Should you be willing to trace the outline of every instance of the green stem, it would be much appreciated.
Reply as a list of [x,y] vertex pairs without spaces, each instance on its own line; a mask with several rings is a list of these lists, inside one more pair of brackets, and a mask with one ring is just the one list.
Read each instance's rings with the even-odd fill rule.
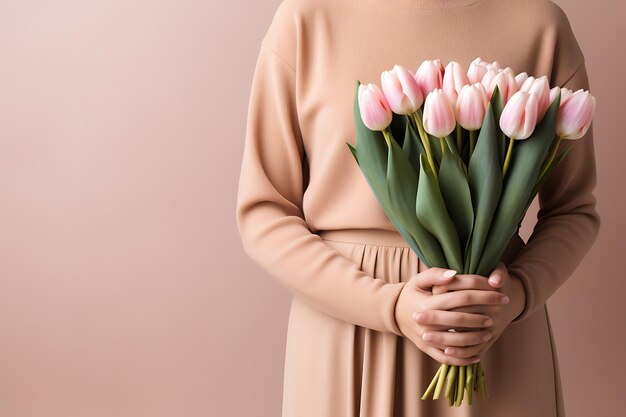
[[419,113],[420,109],[412,114],[415,120],[421,140],[425,149],[429,163],[431,167],[433,173],[437,178],[437,171],[435,162],[433,157],[429,139],[428,135],[425,131]]
[[427,399],[428,397],[434,389],[436,384],[438,380],[438,378],[442,370],[443,366],[440,366],[437,371],[426,390],[421,398],[423,400]]
[[471,156],[475,148],[476,142],[477,130],[471,130],[469,131],[470,139],[470,147],[469,156],[471,159]]
[[442,366],[443,368],[439,376],[438,380],[433,397],[433,399],[438,399],[440,395],[443,385],[445,379],[447,375],[447,372],[450,366],[449,364],[443,364]]
[[446,145],[445,144],[445,137],[441,137],[439,138],[442,152],[442,159],[444,154]]
[[473,374],[474,364],[472,364],[467,366],[467,372],[466,381],[467,393],[468,405],[472,406],[473,392],[473,385],[474,379]]
[[560,143],[562,139],[562,137],[557,135],[549,154],[541,169],[540,173],[538,178],[541,179],[545,173],[548,167],[554,158],[558,149]]
[[452,365],[449,370],[446,379],[446,386],[445,395],[449,397],[451,390],[453,386],[456,381],[456,377],[458,370],[459,367],[457,366]]
[[478,382],[479,378],[478,367],[478,363],[474,363],[473,365],[474,381],[472,389],[475,391],[478,391]]
[[460,406],[462,403],[464,395],[465,379],[465,374],[466,366],[461,366],[459,370],[459,374],[457,390],[455,405],[456,406]]
[[504,163],[502,171],[502,175],[503,179],[506,174],[510,161],[512,153],[513,146],[515,141],[515,137],[511,137],[509,143]]
[[390,128],[389,126],[381,131],[386,141],[388,147],[390,147],[390,141],[393,140],[392,135]]
[[462,131],[461,127],[457,122],[456,127],[456,134],[457,146],[459,154],[460,156],[462,152]]

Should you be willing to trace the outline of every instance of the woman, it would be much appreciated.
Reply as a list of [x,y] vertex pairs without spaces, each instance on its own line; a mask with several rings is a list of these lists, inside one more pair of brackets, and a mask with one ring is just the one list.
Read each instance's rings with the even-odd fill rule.
[[[527,244],[516,234],[491,277],[446,274],[444,269],[425,267],[390,223],[345,144],[355,144],[353,105],[356,80],[378,83],[381,71],[398,64],[410,69],[427,59],[454,60],[467,67],[476,56],[536,77],[547,75],[551,86],[589,89],[584,58],[564,12],[550,0],[282,0],[262,41],[252,84],[237,202],[237,222],[246,253],[293,294],[289,319],[284,375],[282,417],[501,416],[564,416],[558,364],[546,301],[571,275],[596,238],[600,224],[593,193],[596,180],[592,127],[582,139],[567,142],[573,149],[540,190],[538,222]],[[441,363],[468,365],[479,358],[484,367],[490,397],[483,403],[478,397],[471,406],[449,407],[446,400],[419,399]],[[465,332],[448,332],[451,327]]]

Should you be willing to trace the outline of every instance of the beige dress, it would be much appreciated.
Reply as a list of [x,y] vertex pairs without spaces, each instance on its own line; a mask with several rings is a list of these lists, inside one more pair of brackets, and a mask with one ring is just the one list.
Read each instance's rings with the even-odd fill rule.
[[394,319],[394,309],[399,293],[410,278],[425,268],[387,219],[345,143],[355,144],[353,105],[356,80],[379,83],[381,71],[399,64],[414,71],[421,60],[439,58],[444,65],[452,59],[467,67],[476,56],[536,77],[547,75],[551,86],[565,86],[573,90],[589,87],[584,58],[565,13],[549,0],[282,0],[264,37],[253,76],[237,201],[237,222],[246,253],[293,294],[286,345],[282,417],[312,417],[565,416],[556,351],[545,302],[572,274],[596,238],[600,224],[593,192],[596,180],[592,126],[581,140],[567,142],[573,149],[540,191],[538,223],[527,243],[516,234],[502,259],[511,274],[521,278],[526,290],[526,307],[482,356],[490,397],[484,403],[477,399],[472,406],[449,407],[446,400],[419,399],[440,365],[403,336]]

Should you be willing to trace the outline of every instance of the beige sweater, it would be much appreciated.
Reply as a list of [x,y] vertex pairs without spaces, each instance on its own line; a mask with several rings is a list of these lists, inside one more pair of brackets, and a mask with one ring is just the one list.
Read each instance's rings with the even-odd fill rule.
[[[475,57],[536,76],[547,75],[551,86],[560,85],[574,90],[589,88],[584,58],[564,11],[552,1],[538,0],[282,0],[262,40],[251,87],[245,141],[237,198],[236,219],[246,253],[296,296],[301,297],[316,308],[339,319],[376,330],[401,334],[394,319],[395,302],[405,282],[388,283],[368,275],[324,242],[316,231],[332,229],[380,229],[395,230],[377,201],[345,143],[355,144],[353,109],[355,81],[380,83],[380,72],[399,64],[414,71],[422,60],[439,58],[444,66],[452,59],[467,67]],[[540,192],[538,221],[530,240],[508,265],[510,273],[522,279],[527,294],[525,309],[515,321],[521,321],[540,307],[572,274],[596,238],[600,225],[593,192],[596,181],[592,125],[583,139],[561,142],[574,147]]]

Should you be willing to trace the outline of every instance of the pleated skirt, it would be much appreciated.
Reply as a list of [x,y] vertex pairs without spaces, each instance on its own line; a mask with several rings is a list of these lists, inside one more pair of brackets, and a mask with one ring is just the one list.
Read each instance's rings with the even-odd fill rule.
[[[337,319],[316,309],[293,295],[289,313],[283,386],[282,417],[437,417],[441,416],[518,417],[565,417],[556,349],[546,305],[521,322],[510,324],[486,352],[481,355],[489,396],[484,403],[475,392],[473,404],[469,407],[465,398],[461,407],[450,407],[444,394],[438,400],[420,399],[441,364],[421,351],[407,338],[362,327]],[[318,232],[324,241],[371,276],[389,282],[407,281],[416,274],[424,270],[425,266],[397,232],[378,229],[341,229]]]

